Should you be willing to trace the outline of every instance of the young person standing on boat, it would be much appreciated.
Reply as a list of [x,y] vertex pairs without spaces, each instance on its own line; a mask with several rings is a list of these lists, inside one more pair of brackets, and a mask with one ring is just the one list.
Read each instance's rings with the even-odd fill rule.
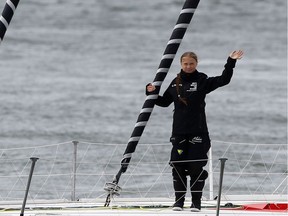
[[[180,57],[181,70],[173,80],[163,95],[158,97],[155,104],[162,107],[168,107],[173,101],[174,107],[172,134],[170,140],[173,146],[171,152],[170,164],[172,168],[173,184],[175,192],[175,202],[172,210],[179,211],[183,210],[187,186],[187,176],[190,176],[190,189],[192,198],[191,211],[199,211],[201,208],[201,201],[202,193],[208,174],[203,168],[207,163],[207,153],[210,148],[210,139],[206,121],[205,108],[205,96],[219,87],[225,86],[230,82],[237,59],[241,59],[243,55],[243,50],[238,50],[231,53],[228,58],[221,76],[209,77],[205,74],[197,70],[198,59],[196,54],[192,52],[186,52]],[[151,83],[146,86],[146,95],[154,92],[155,88]]]

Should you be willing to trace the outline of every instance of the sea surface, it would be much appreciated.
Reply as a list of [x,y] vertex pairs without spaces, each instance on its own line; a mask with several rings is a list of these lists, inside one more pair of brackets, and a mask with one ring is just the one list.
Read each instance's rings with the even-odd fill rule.
[[[4,149],[53,144],[76,140],[87,142],[125,144],[129,139],[145,99],[145,85],[153,80],[165,48],[184,2],[182,0],[21,0],[0,47],[0,149]],[[199,58],[198,70],[204,72],[209,76],[220,75],[229,53],[240,48],[245,52],[244,58],[238,61],[230,84],[209,94],[206,99],[206,111],[211,140],[238,143],[271,144],[287,144],[287,0],[201,0],[199,5],[161,89],[161,95],[180,69],[179,58],[184,51],[195,51]],[[148,123],[139,143],[168,143],[171,131],[173,107],[165,108],[155,107]],[[252,151],[248,148],[241,149],[241,153]],[[0,7],[4,7],[5,1],[1,0]],[[213,149],[222,148],[215,143]],[[274,152],[269,147],[268,154]]]

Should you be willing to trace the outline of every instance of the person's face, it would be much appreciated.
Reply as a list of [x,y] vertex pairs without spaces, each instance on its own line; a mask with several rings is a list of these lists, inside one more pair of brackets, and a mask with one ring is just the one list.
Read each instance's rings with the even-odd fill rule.
[[193,73],[196,69],[197,65],[197,61],[193,58],[188,56],[184,57],[183,56],[181,63],[181,67],[184,72],[189,73]]

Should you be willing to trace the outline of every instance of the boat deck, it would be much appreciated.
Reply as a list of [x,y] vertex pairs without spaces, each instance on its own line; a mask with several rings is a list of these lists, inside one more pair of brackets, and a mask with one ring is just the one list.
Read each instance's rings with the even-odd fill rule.
[[[216,215],[217,211],[216,204],[217,206],[217,200],[212,200],[202,201],[202,208],[201,212],[191,212],[187,203],[183,211],[179,212],[173,211],[171,207],[173,202],[170,198],[139,199],[127,199],[117,198],[117,200],[113,201],[109,207],[104,207],[104,199],[86,200],[71,202],[63,200],[34,200],[33,203],[27,203],[24,215],[34,216],[43,215],[84,216],[89,215],[103,215],[107,216],[124,215],[135,216],[142,215],[191,215],[208,216]],[[280,215],[288,215],[288,196],[276,197],[277,203],[273,201],[275,197],[269,201],[261,201],[260,197],[249,198],[252,200],[244,200],[249,197],[237,197],[243,200],[233,200],[236,196],[234,197],[226,197],[222,200],[219,215],[231,216],[244,215],[248,216],[253,215]],[[20,215],[22,203],[18,202],[5,202],[0,202],[1,210],[0,215],[11,216]]]

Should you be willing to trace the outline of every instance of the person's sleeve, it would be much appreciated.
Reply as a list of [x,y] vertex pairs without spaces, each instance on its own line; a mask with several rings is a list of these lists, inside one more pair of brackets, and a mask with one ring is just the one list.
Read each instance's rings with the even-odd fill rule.
[[226,85],[229,84],[233,74],[233,70],[235,67],[236,63],[236,59],[231,59],[233,58],[228,57],[226,64],[224,65],[224,69],[221,75],[220,76],[212,77],[207,77],[206,84],[206,92],[208,93],[218,88]]
[[[158,106],[163,107],[167,107],[173,102],[173,98],[169,91],[169,86],[164,93],[163,96],[158,95],[158,97],[155,103]],[[147,91],[147,87],[150,83],[149,82],[146,86],[146,93],[147,97],[149,95],[155,94],[153,90],[153,92],[149,92]]]
[[168,89],[164,92],[163,96],[161,96],[159,95],[156,101],[156,105],[160,106],[161,107],[167,107],[173,102],[173,98],[171,94],[169,93]]

